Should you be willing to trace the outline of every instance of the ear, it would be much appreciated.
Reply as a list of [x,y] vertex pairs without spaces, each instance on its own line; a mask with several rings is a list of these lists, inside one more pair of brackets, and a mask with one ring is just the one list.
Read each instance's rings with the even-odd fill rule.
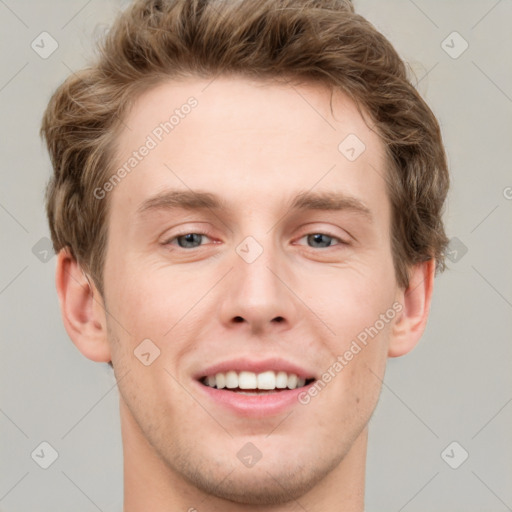
[[393,327],[392,335],[388,352],[388,357],[396,357],[404,355],[414,348],[424,332],[427,323],[431,302],[435,271],[435,259],[414,265],[410,271],[409,286],[405,289],[401,289],[397,296],[397,301],[404,306]]
[[109,362],[111,358],[110,348],[107,336],[105,309],[103,299],[95,286],[87,278],[82,269],[68,249],[63,249],[58,253],[56,276],[56,286],[64,325],[67,332],[73,342],[84,356],[96,362]]

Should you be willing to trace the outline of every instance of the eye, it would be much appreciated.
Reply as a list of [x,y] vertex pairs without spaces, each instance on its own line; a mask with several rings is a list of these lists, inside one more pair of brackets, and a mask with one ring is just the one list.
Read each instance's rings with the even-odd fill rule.
[[325,233],[314,233],[303,236],[300,240],[306,238],[309,246],[315,248],[326,248],[335,245],[347,245],[344,241],[340,239]]
[[207,235],[199,233],[188,233],[176,236],[168,240],[165,244],[168,245],[177,245],[181,248],[187,248],[187,249],[199,247],[203,238],[209,238]]

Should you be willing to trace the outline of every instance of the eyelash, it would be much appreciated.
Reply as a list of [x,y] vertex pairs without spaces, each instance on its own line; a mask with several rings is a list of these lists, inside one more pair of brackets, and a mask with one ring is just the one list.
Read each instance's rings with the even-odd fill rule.
[[[173,242],[177,241],[180,238],[184,237],[188,235],[198,235],[204,237],[211,238],[208,233],[192,232],[184,232],[186,233],[178,234],[164,242],[165,246],[171,245],[176,246]],[[307,233],[301,236],[299,239],[300,240],[306,237],[316,235],[324,235],[338,242],[338,243],[333,246],[344,245],[349,245],[349,243],[337,237],[326,232],[310,232],[312,233]],[[190,248],[182,247],[177,246],[178,249],[182,249],[186,251],[199,248],[203,246],[202,244],[198,247],[194,247]],[[328,249],[332,247],[332,245],[328,246],[320,249]],[[318,249],[318,248],[307,246],[311,249]]]

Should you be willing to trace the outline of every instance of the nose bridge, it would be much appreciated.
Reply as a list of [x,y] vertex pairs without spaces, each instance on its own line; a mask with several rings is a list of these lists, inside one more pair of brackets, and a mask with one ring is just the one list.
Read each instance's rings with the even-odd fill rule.
[[[266,247],[261,254],[254,259],[254,261],[241,258],[243,262],[238,262],[238,272],[241,285],[249,295],[248,299],[256,300],[258,296],[265,297],[267,301],[278,292],[276,284],[276,277],[269,269],[277,266],[275,261],[276,251],[271,248],[266,243]],[[254,255],[253,253],[256,249],[253,248],[249,250],[249,254]]]
[[225,323],[248,323],[253,330],[260,330],[273,324],[292,323],[295,319],[295,308],[292,295],[284,284],[285,276],[279,275],[285,273],[284,259],[271,233],[259,237],[247,236],[236,248],[233,257],[233,270],[230,274],[229,287],[224,296],[222,307],[222,318]]
[[276,297],[280,292],[275,273],[270,270],[278,267],[279,248],[273,247],[272,236],[268,235],[264,239],[260,236],[261,242],[252,236],[248,236],[237,246],[236,251],[238,258],[235,259],[235,275],[238,281],[239,287],[245,295],[245,302],[255,305],[259,303],[269,305]]

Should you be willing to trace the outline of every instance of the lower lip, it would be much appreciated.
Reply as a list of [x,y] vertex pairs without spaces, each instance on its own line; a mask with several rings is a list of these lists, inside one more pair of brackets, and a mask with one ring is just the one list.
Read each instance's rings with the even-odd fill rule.
[[285,390],[272,393],[257,395],[247,395],[222,389],[213,388],[196,381],[196,383],[207,397],[224,407],[243,417],[261,417],[277,415],[296,405],[300,405],[298,399],[298,395],[308,390],[314,383],[292,390]]

